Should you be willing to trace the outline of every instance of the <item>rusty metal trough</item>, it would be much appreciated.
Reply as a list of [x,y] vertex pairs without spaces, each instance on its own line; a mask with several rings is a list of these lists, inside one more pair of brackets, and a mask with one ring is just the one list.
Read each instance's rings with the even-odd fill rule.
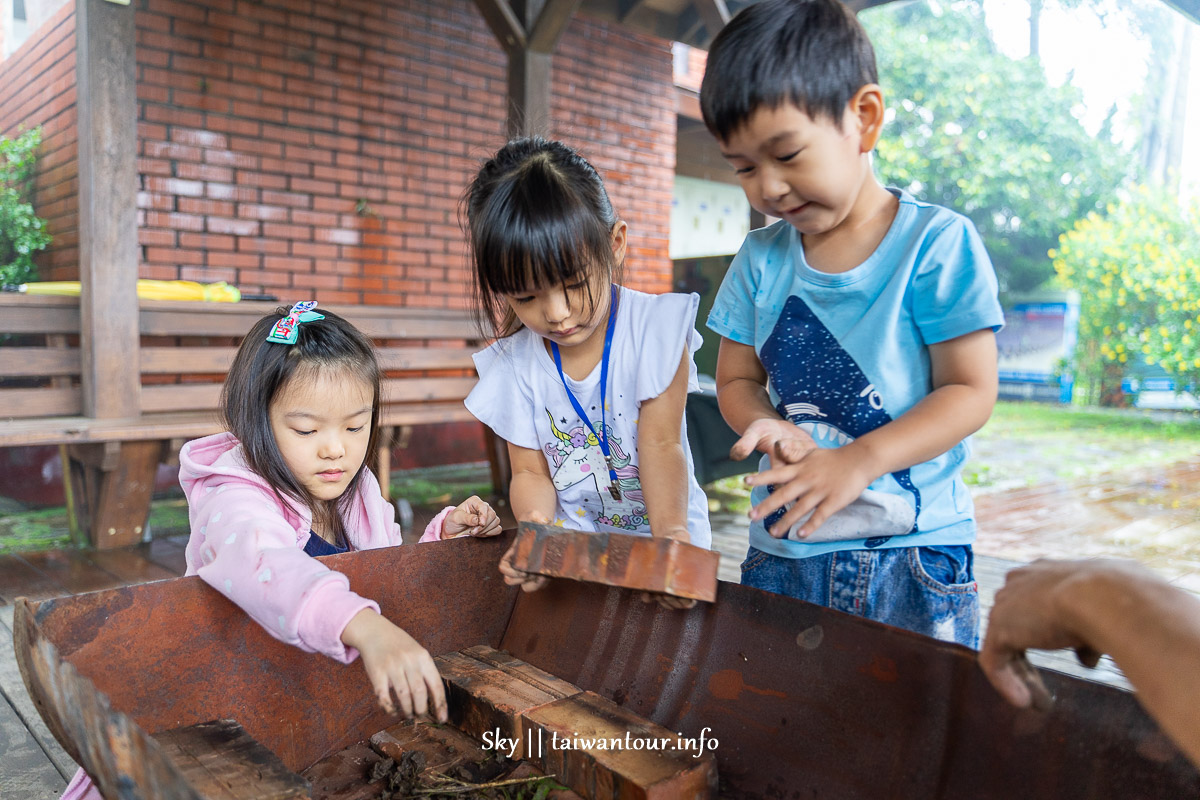
[[[1127,692],[1054,673],[1044,675],[1057,700],[1052,712],[1016,711],[996,696],[968,650],[808,604],[728,583],[720,584],[717,601],[679,613],[641,602],[632,591],[559,580],[540,592],[525,595],[503,584],[495,566],[513,534],[488,541],[464,540],[346,554],[327,559],[360,594],[378,599],[383,611],[436,654],[487,643],[684,736],[714,738],[722,798],[1039,798],[1200,797],[1200,777]],[[343,666],[278,642],[198,578],[191,577],[34,603],[19,602],[14,621],[17,656],[29,693],[55,736],[109,797],[195,798],[153,735],[215,719],[233,719],[296,773],[396,722],[378,709],[360,665]]]

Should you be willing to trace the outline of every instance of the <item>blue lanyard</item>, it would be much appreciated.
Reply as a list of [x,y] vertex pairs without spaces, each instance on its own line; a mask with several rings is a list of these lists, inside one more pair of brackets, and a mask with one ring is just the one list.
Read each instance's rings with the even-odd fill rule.
[[601,395],[602,431],[597,433],[580,404],[568,385],[563,371],[560,352],[557,343],[551,342],[551,350],[555,364],[567,395],[574,409],[584,424],[592,433],[599,445],[609,472],[610,483],[609,492],[617,502],[621,497],[616,472],[613,466],[609,445],[606,438],[606,414],[605,407],[607,380],[611,346],[613,337],[617,295],[617,288],[615,284],[611,288],[610,306],[601,364],[600,391]]

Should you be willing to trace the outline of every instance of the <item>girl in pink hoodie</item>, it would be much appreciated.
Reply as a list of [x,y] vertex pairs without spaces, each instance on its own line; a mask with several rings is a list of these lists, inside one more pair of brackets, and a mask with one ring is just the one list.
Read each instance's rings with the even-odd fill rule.
[[[359,654],[382,708],[394,711],[393,692],[405,717],[432,712],[441,723],[448,717],[443,687],[432,657],[418,642],[379,613],[379,605],[350,591],[347,578],[312,557],[401,544],[401,532],[366,460],[375,451],[379,424],[381,374],[371,342],[339,315],[311,311],[315,303],[301,303],[260,320],[245,337],[227,377],[220,402],[227,432],[188,442],[180,453],[180,480],[188,500],[191,534],[186,550],[187,568],[242,608],[274,638],[348,664]],[[501,532],[496,512],[476,496],[455,507],[447,507],[429,523],[420,542],[463,535],[488,536]],[[63,799],[100,797],[81,769]]]

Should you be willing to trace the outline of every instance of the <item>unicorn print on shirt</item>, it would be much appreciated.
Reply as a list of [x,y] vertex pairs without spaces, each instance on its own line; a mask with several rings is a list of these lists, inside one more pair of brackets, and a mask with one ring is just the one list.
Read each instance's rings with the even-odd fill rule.
[[[615,501],[609,491],[610,476],[599,442],[595,434],[582,424],[564,432],[558,428],[552,413],[546,408],[556,442],[545,444],[543,448],[549,463],[555,488],[559,493],[568,488],[584,482],[593,490],[585,494],[575,512],[580,516],[590,516],[599,525],[628,530],[636,530],[647,523],[645,503],[636,465],[631,464],[632,457],[621,448],[621,439],[614,436],[610,425],[604,427],[618,481],[621,499]],[[602,423],[598,420],[592,423],[598,431]]]

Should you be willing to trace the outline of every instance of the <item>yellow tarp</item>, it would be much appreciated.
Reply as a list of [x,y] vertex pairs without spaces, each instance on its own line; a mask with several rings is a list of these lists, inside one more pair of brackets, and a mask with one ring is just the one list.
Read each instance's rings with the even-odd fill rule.
[[[137,284],[137,295],[139,299],[201,301],[216,302],[238,302],[240,298],[240,290],[223,282],[218,282],[209,284],[180,280],[168,281],[144,279],[138,279]],[[78,281],[59,281],[57,282],[37,282],[22,284],[16,289],[22,293],[41,295],[78,296],[82,290]]]

